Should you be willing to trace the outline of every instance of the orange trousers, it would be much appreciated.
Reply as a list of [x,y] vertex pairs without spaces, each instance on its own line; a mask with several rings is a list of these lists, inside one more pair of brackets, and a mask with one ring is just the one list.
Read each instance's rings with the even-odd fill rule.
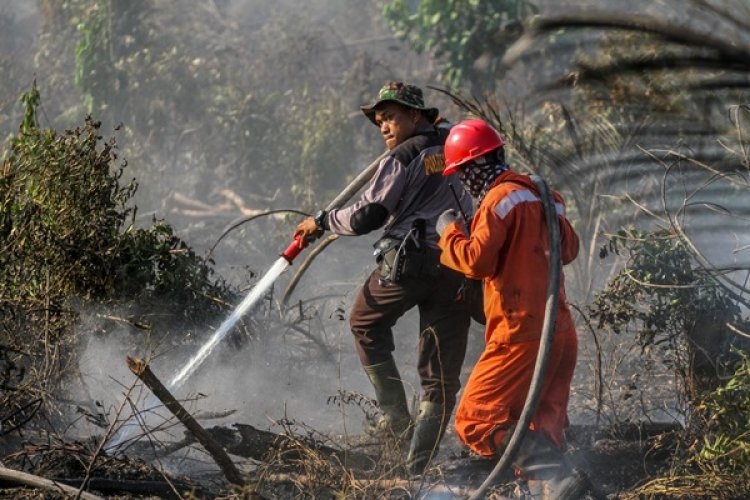
[[[460,439],[476,453],[483,456],[490,457],[496,454],[497,447],[504,437],[507,429],[519,419],[530,386],[540,340],[498,344],[491,340],[473,369],[465,388],[456,412],[455,428]],[[568,425],[567,410],[570,393],[570,387],[577,359],[577,336],[575,330],[569,328],[555,333],[539,403],[529,429],[543,433],[558,446],[562,445],[564,438],[564,429]]]

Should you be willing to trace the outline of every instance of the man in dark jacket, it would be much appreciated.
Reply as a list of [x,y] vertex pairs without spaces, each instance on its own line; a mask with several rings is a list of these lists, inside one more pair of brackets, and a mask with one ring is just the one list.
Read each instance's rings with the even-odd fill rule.
[[[374,389],[383,418],[375,424],[377,430],[390,432],[403,439],[412,434],[407,461],[410,472],[421,474],[435,452],[450,417],[460,385],[459,374],[465,354],[470,317],[468,304],[462,297],[463,275],[439,264],[438,235],[435,231],[435,223],[440,214],[448,208],[456,208],[456,198],[450,191],[449,182],[455,186],[464,212],[472,212],[471,198],[463,191],[457,178],[443,176],[444,163],[443,146],[448,130],[438,125],[438,109],[424,106],[421,88],[399,82],[389,82],[382,87],[375,103],[361,108],[370,121],[378,127],[389,150],[361,198],[352,205],[326,213],[322,211],[299,224],[295,235],[308,239],[318,237],[325,231],[348,236],[362,235],[383,227],[383,235],[376,244],[377,267],[358,291],[351,310],[350,323],[358,355]],[[419,308],[420,328],[418,367],[422,392],[418,413],[412,423],[402,382],[392,354],[395,349],[392,328],[400,317],[415,306]]]

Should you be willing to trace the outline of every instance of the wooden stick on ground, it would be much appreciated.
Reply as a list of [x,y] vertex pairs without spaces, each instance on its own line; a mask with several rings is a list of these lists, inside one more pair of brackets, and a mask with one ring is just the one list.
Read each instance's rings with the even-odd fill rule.
[[127,363],[129,368],[153,393],[180,422],[189,430],[212,457],[230,482],[237,485],[244,486],[245,482],[241,474],[226,452],[184,408],[153,373],[144,360],[127,357]]
[[[78,488],[71,487],[45,478],[20,471],[10,469],[0,466],[0,482],[7,482],[15,484],[24,485],[65,494],[66,495],[76,497],[79,493]],[[104,498],[87,492],[80,492],[80,498],[87,500],[102,500]]]

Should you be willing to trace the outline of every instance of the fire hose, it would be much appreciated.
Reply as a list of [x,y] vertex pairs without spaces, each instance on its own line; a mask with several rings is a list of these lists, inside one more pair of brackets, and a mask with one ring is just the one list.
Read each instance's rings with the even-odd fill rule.
[[533,374],[529,389],[521,415],[513,433],[502,455],[493,469],[477,490],[468,499],[475,500],[483,498],[486,491],[507,468],[515,457],[525,436],[537,408],[546,371],[554,335],[558,306],[561,269],[560,248],[560,234],[554,200],[545,181],[540,177],[533,174],[532,178],[540,193],[548,231],[550,244],[547,298],[541,337]]

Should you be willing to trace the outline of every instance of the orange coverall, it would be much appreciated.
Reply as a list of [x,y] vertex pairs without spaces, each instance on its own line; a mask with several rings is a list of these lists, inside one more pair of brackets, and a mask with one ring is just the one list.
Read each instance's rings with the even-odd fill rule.
[[[455,223],[447,227],[440,239],[441,263],[472,278],[484,280],[484,309],[486,317],[485,349],[470,375],[456,413],[455,428],[460,439],[479,455],[494,456],[507,428],[519,419],[529,389],[541,335],[547,291],[549,242],[543,207],[536,186],[529,177],[508,170],[499,175],[480,205],[472,222],[470,238],[466,236]],[[561,275],[558,313],[554,338],[539,404],[530,428],[543,433],[558,446],[562,445],[564,429],[567,425],[567,406],[577,353],[577,337],[573,320],[566,301],[563,277]],[[568,264],[578,255],[579,242],[576,233],[564,215],[564,201],[558,193],[553,192],[560,227],[562,264]]]

